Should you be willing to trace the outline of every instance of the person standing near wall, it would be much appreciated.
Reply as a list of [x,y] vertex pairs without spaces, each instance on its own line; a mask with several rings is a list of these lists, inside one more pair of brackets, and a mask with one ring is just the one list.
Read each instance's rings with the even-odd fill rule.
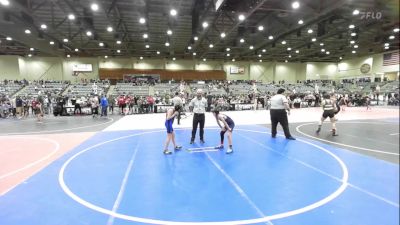
[[200,124],[200,141],[201,143],[205,143],[204,138],[204,134],[205,114],[207,104],[207,100],[201,95],[203,95],[203,91],[199,88],[196,92],[196,97],[192,99],[190,103],[189,104],[189,110],[194,112],[193,121],[192,134],[190,144],[193,144],[195,139],[198,124]]
[[275,138],[277,133],[277,126],[278,122],[280,123],[284,131],[284,133],[286,137],[286,139],[291,140],[296,140],[295,138],[291,136],[288,125],[288,120],[287,115],[289,114],[290,116],[290,109],[287,98],[282,94],[286,91],[282,88],[278,90],[276,95],[271,98],[271,107],[270,112],[272,132],[272,138]]

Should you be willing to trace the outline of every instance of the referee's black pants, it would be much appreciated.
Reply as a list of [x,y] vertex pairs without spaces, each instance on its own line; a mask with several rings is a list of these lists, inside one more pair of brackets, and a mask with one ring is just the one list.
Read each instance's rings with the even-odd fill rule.
[[198,125],[199,123],[200,125],[200,140],[203,140],[204,142],[204,130],[205,118],[205,114],[203,113],[194,113],[193,121],[193,125],[191,141],[194,141],[195,138]]
[[284,131],[286,138],[291,137],[290,131],[289,131],[287,114],[285,109],[270,109],[271,122],[272,130],[272,137],[275,137],[277,133],[277,126],[278,122],[280,123]]

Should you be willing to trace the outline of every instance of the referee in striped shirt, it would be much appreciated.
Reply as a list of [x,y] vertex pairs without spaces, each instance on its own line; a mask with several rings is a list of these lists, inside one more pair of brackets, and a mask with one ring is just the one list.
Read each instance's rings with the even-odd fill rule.
[[192,134],[190,144],[193,144],[195,139],[196,134],[198,125],[200,125],[200,142],[204,144],[204,133],[205,115],[207,104],[207,100],[202,96],[203,92],[201,89],[198,89],[196,93],[196,98],[193,98],[189,104],[189,109],[194,112]]

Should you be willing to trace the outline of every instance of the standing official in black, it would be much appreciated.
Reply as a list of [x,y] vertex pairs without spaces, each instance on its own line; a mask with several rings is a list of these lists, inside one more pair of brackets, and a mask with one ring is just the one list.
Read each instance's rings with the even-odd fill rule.
[[196,93],[197,95],[198,96],[190,101],[189,106],[190,110],[194,112],[192,134],[190,144],[193,144],[195,139],[198,124],[200,124],[200,142],[204,144],[204,131],[205,117],[205,113],[207,105],[207,100],[203,97],[202,96],[203,93],[201,89],[198,89]]
[[277,133],[277,126],[278,122],[280,123],[284,131],[286,138],[287,139],[291,140],[295,140],[296,139],[291,136],[288,125],[288,120],[287,115],[289,114],[290,116],[290,108],[288,104],[288,100],[287,99],[283,94],[285,90],[283,89],[279,89],[276,95],[271,98],[271,107],[270,112],[272,131],[272,138],[275,138]]

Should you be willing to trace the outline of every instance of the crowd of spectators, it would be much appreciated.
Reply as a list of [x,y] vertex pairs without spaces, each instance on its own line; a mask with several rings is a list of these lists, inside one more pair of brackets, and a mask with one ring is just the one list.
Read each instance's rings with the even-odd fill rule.
[[[67,115],[97,114],[103,98],[107,99],[107,109],[108,113],[126,115],[135,114],[164,112],[172,104],[171,100],[177,91],[185,108],[197,89],[203,89],[208,105],[207,110],[211,110],[211,106],[218,106],[225,110],[269,109],[269,99],[274,95],[277,88],[286,88],[290,105],[297,108],[304,107],[318,107],[321,101],[321,97],[324,92],[335,93],[338,100],[349,106],[363,106],[368,98],[375,102],[375,104],[399,105],[399,96],[398,81],[393,90],[381,90],[386,83],[380,83],[369,86],[369,92],[363,91],[354,91],[343,89],[343,84],[349,83],[353,84],[353,80],[342,80],[337,85],[335,81],[318,81],[314,80],[298,81],[294,84],[288,84],[284,81],[272,82],[268,84],[264,84],[253,81],[213,81],[188,83],[184,82],[168,82],[164,85],[171,85],[170,89],[162,93],[158,91],[153,94],[148,93],[140,95],[129,93],[114,95],[107,95],[107,90],[102,90],[99,94],[94,89],[90,94],[78,95],[69,93],[67,89],[42,89],[56,83],[68,85],[77,85],[64,81],[56,81],[42,80],[36,81],[18,80],[5,80],[0,83],[0,88],[13,84],[19,84],[22,88],[29,85],[34,85],[33,93],[23,95],[11,93],[6,94],[0,93],[0,117],[5,118],[9,117],[24,118],[34,114],[37,101],[45,114]],[[111,83],[107,80],[89,80],[90,83],[82,83],[93,87],[97,84],[103,84],[106,88]],[[131,81],[133,86],[153,86],[160,82],[136,81]],[[371,81],[363,80],[365,84]]]

